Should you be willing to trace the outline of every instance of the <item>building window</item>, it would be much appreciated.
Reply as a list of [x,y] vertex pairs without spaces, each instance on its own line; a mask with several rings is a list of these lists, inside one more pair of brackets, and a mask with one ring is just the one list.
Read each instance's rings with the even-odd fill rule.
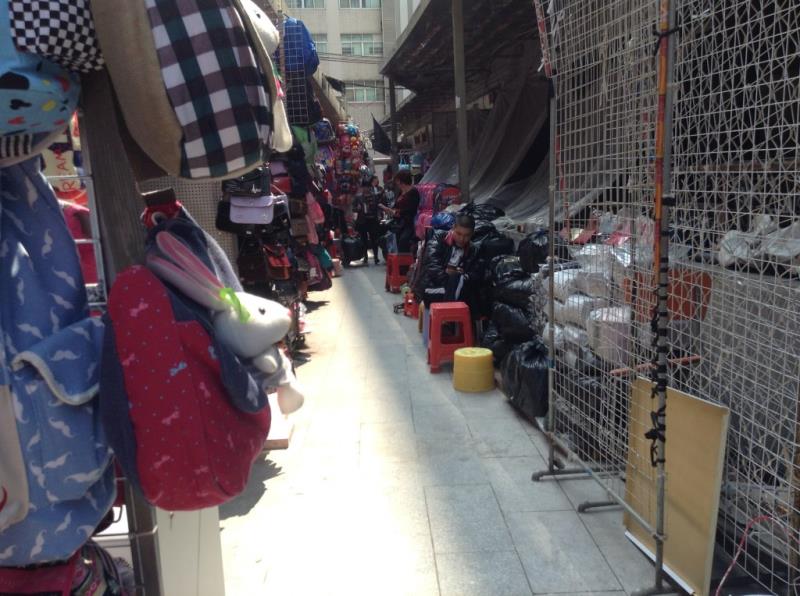
[[286,7],[290,9],[325,9],[325,0],[286,0]]
[[383,103],[385,96],[384,83],[380,80],[356,80],[356,81],[346,81],[346,98],[349,103]]
[[342,55],[367,56],[383,56],[383,47],[382,40],[380,35],[366,34],[341,34]]
[[381,8],[381,0],[339,0],[339,8]]
[[328,54],[328,43],[327,34],[312,33],[311,35],[316,47],[317,52],[321,54]]

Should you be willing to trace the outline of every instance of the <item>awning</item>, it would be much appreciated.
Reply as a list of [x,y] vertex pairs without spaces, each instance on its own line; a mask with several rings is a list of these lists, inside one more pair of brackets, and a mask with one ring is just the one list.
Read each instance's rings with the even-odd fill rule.
[[[537,41],[538,32],[533,4],[530,0],[474,0],[464,5],[465,55],[468,101],[473,101],[495,88],[508,76],[508,62],[515,62],[519,56],[521,42]],[[450,0],[423,0],[396,45],[396,49],[383,65],[381,73],[397,84],[426,97],[452,98],[454,93],[452,17]]]

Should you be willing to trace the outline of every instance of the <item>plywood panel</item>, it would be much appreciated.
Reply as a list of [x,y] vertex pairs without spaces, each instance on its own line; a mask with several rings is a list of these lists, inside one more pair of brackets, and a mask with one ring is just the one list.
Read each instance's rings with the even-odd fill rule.
[[[708,594],[710,581],[727,431],[730,410],[668,388],[666,424],[666,522],[665,564],[697,594]],[[626,500],[655,527],[656,497],[656,470],[650,464],[650,441],[643,436],[652,426],[649,414],[657,406],[651,398],[652,382],[639,378],[632,384],[629,431],[629,452],[627,466]],[[633,536],[647,548],[654,552],[654,539],[626,513],[625,525]]]

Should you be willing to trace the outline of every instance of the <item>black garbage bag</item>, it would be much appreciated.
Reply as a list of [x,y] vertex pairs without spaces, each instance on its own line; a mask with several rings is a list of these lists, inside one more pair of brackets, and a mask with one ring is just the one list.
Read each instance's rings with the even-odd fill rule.
[[535,418],[545,416],[548,411],[548,373],[549,359],[547,347],[542,340],[537,338],[514,348],[505,359],[502,366],[502,375],[503,387],[512,405],[526,417],[531,420]]
[[549,256],[549,231],[545,229],[540,229],[522,239],[517,250],[517,256],[519,256],[521,265],[527,273],[535,273],[539,271],[540,265],[546,263]]
[[492,259],[502,255],[514,255],[515,245],[513,239],[495,230],[487,235],[480,241],[480,245],[478,250],[481,257],[487,259]]
[[481,346],[490,350],[493,352],[495,366],[499,366],[509,352],[512,347],[504,339],[494,323],[487,324],[482,337]]
[[481,242],[490,235],[498,232],[495,227],[490,221],[476,221],[475,229],[472,237],[472,241],[476,246],[480,246]]
[[536,332],[532,324],[530,312],[524,308],[521,308],[499,302],[495,302],[492,309],[492,315],[491,319],[505,340],[514,345],[529,341],[536,337]]
[[504,255],[496,257],[491,261],[492,281],[493,285],[499,285],[514,280],[524,279],[530,276],[525,272],[521,266],[519,257],[514,256]]
[[494,301],[509,305],[528,310],[532,307],[531,298],[535,288],[534,280],[529,276],[523,279],[514,279],[505,281],[495,285],[493,291]]
[[366,252],[364,241],[359,237],[353,237],[347,236],[342,241],[343,256],[342,261],[344,265],[348,265],[352,262],[364,259]]
[[484,203],[480,204],[470,203],[462,208],[460,212],[466,214],[472,215],[476,221],[489,222],[504,216],[505,212],[501,209],[492,205]]

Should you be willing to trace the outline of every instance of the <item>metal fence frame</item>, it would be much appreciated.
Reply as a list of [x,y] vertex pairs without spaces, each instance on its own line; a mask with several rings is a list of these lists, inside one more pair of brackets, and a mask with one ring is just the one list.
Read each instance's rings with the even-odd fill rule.
[[[610,504],[620,505],[656,539],[656,577],[651,593],[664,591],[664,442],[667,385],[731,409],[732,423],[728,438],[718,530],[718,547],[751,577],[773,592],[796,594],[800,577],[800,354],[799,262],[779,260],[791,240],[776,240],[776,231],[800,226],[800,12],[780,0],[753,3],[742,0],[723,0],[713,6],[701,0],[613,0],[604,4],[591,0],[533,0],[537,16],[545,73],[552,81],[550,185],[551,264],[559,241],[555,205],[564,205],[563,235],[574,233],[571,206],[591,192],[593,204],[608,211],[630,207],[629,218],[645,213],[651,220],[649,272],[635,262],[628,272],[632,294],[613,297],[611,306],[632,302],[634,327],[641,301],[653,317],[652,330],[632,327],[629,365],[636,371],[646,362],[657,389],[653,413],[658,504],[651,524],[636,512],[624,493],[626,446],[622,443],[628,412],[622,389],[606,369],[599,376],[601,385],[624,401],[620,411],[604,418],[598,410],[582,418],[580,399],[570,401],[556,350],[556,325],[550,324],[550,410],[547,429],[551,445],[547,469],[533,475],[533,480],[583,473],[597,481],[609,495],[609,502],[581,504],[579,511]],[[696,316],[669,318],[671,274],[683,271],[708,278],[713,285],[681,300]],[[715,252],[732,231],[744,232],[753,253],[723,268]],[[606,437],[602,456],[583,448],[570,433],[575,430]],[[656,87],[647,84],[641,59],[648,43],[655,54]],[[645,100],[638,118],[619,90],[634,89]],[[549,320],[556,322],[555,277],[550,274]],[[643,25],[649,17],[655,36],[645,43]],[[670,358],[680,348],[692,358]],[[577,466],[566,469],[559,451]],[[563,418],[570,407],[576,423]],[[583,224],[591,225],[591,215],[583,214]],[[644,193],[652,189],[652,204]]]

